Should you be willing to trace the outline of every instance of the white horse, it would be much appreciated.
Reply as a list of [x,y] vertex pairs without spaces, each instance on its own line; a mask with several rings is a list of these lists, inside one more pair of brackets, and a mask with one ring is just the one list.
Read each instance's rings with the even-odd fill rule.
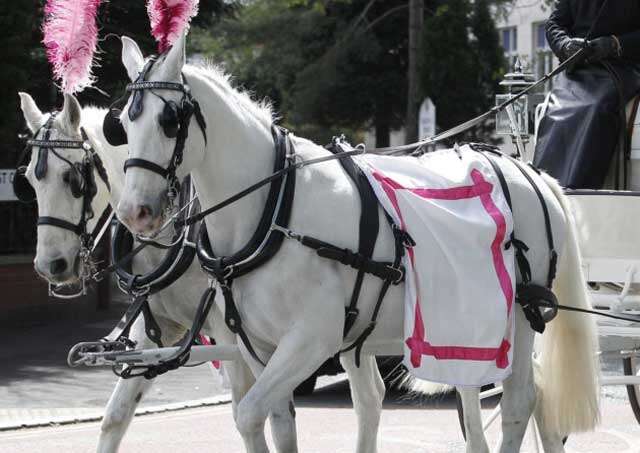
[[[375,304],[379,282],[367,276],[359,304],[361,314],[347,340],[342,337],[344,319],[355,276],[354,270],[327,260],[294,241],[286,241],[278,253],[267,264],[234,281],[233,292],[245,327],[266,368],[257,363],[240,343],[245,360],[259,375],[255,384],[238,405],[236,423],[249,453],[268,452],[262,428],[269,412],[327,358],[352,342],[364,329]],[[185,65],[184,35],[154,65],[145,80],[178,83],[186,81],[206,120],[208,143],[194,120],[190,124],[182,163],[177,170],[179,178],[190,172],[204,208],[212,206],[271,174],[274,160],[274,141],[271,134],[272,112],[231,87],[227,78],[218,71]],[[590,317],[561,312],[545,332],[541,386],[541,417],[546,451],[563,451],[559,435],[592,428],[598,419],[598,395],[595,323]],[[298,170],[290,229],[344,247],[357,248],[360,203],[357,190],[338,162],[331,161]],[[536,402],[532,364],[533,333],[521,310],[517,307],[513,373],[504,383],[501,453],[517,452]],[[574,227],[566,200],[557,184],[550,178],[528,171],[542,192],[549,210],[557,249],[563,251],[555,291],[562,303],[587,309],[589,305],[582,277]],[[501,165],[511,191],[516,236],[530,246],[528,254],[534,283],[545,285],[550,260],[540,203],[530,185],[512,163],[505,160]],[[128,136],[130,157],[144,159],[167,169],[177,140],[165,136],[158,122],[166,101],[181,102],[182,92],[155,88],[156,97],[146,92],[142,114],[133,122],[128,119],[125,108],[121,120]],[[118,206],[118,214],[132,232],[149,234],[160,227],[166,202],[167,180],[146,168],[131,167],[125,177],[125,191]],[[217,256],[229,255],[241,249],[253,234],[266,201],[267,187],[205,218],[210,239]],[[404,286],[391,288],[383,305],[371,342],[401,343]],[[481,427],[477,389],[461,389],[467,426],[467,452],[489,452]],[[137,79],[146,61],[135,41],[123,37],[123,63],[132,82]],[[329,155],[325,149],[299,137],[292,137],[297,157],[304,160]],[[383,225],[373,258],[386,261],[395,255],[391,229]],[[383,392],[374,391],[364,396],[380,407]],[[373,358],[365,356],[363,368],[373,368]],[[379,413],[368,414],[378,422]]]
[[[96,217],[87,225],[90,232],[96,221],[108,204],[115,206],[121,197],[124,186],[123,164],[127,156],[127,148],[109,146],[102,134],[102,123],[107,110],[90,107],[82,109],[74,96],[65,95],[64,107],[52,125],[51,140],[81,140],[80,125],[84,128],[94,149],[103,161],[111,187],[111,192],[96,173],[95,178],[98,190],[91,204]],[[153,314],[161,329],[163,344],[172,344],[182,337],[191,324],[203,290],[207,285],[207,278],[195,261],[182,277],[169,287],[151,296],[149,303]],[[53,284],[72,283],[78,280],[80,269],[75,265],[80,247],[79,237],[71,231],[43,224],[38,229],[37,253],[34,264],[39,274]],[[82,201],[72,196],[65,174],[69,172],[69,165],[50,154],[46,176],[39,180],[33,175],[37,157],[33,158],[28,167],[26,175],[37,193],[39,216],[54,216],[76,224],[80,220]],[[106,408],[97,449],[98,453],[115,453],[120,443],[134,415],[136,406],[153,381],[138,377],[129,379],[119,379]],[[297,452],[295,422],[290,406],[291,394],[287,396],[271,410],[272,431],[278,450],[282,452]],[[237,404],[256,380],[244,362],[225,362],[225,368],[229,375],[232,389],[233,411],[235,417]],[[218,343],[235,344],[235,337],[227,328],[220,313],[214,308],[205,323],[202,332],[215,338]],[[43,114],[28,94],[20,93],[21,105],[27,125],[34,135],[45,123],[50,115]],[[148,246],[134,259],[134,269],[139,272],[155,268],[162,260],[163,252]],[[144,320],[141,316],[131,329],[130,338],[137,342],[137,348],[152,348],[157,346],[145,335]],[[81,162],[85,152],[77,149],[59,149],[56,151],[72,163]],[[52,266],[53,262],[63,260],[65,265]],[[34,147],[33,156],[38,156],[38,148]]]

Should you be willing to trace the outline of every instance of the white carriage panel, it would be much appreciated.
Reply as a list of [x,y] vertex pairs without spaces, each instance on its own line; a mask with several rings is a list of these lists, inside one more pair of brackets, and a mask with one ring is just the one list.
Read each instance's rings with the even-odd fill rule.
[[605,282],[624,283],[628,280],[628,275],[630,270],[634,271],[629,282],[630,283],[640,283],[640,260],[608,259],[591,259],[587,258],[583,260],[583,268],[586,280],[590,282]]
[[[571,195],[570,197],[576,222],[581,252],[584,259],[594,259],[627,260],[636,261],[640,260],[640,243],[637,234],[640,223],[640,193],[622,192],[618,194],[595,192],[589,194]],[[618,276],[614,281],[624,280],[624,273]]]

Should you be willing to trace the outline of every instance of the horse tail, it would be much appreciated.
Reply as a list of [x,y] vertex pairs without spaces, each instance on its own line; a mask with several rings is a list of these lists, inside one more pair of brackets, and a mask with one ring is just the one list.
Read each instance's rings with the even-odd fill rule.
[[[593,430],[599,419],[599,361],[596,354],[598,344],[596,323],[592,315],[564,310],[560,310],[556,318],[548,324],[542,338],[542,350],[540,367],[539,398],[544,426],[561,436],[569,433]],[[542,177],[559,202],[566,218],[567,231],[564,249],[559,262],[558,274],[553,285],[553,290],[560,304],[583,309],[591,309],[591,305],[587,292],[586,283],[582,270],[581,259],[575,222],[571,209],[570,202],[555,179],[543,173]]]

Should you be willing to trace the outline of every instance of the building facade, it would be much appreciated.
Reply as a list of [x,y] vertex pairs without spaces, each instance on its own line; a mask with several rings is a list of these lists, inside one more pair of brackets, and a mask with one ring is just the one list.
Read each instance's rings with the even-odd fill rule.
[[546,39],[545,32],[545,23],[551,11],[550,7],[545,0],[517,0],[503,7],[496,14],[496,26],[499,32],[500,40],[511,69],[518,58],[522,61],[526,70],[533,73],[538,78],[551,70],[559,63],[553,55]]

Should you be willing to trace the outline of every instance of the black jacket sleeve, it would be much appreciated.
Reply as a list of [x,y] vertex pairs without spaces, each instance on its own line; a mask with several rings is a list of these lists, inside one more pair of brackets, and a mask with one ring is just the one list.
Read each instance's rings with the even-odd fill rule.
[[570,4],[570,0],[556,0],[553,10],[545,26],[547,40],[553,52],[560,60],[564,60],[562,49],[570,38],[568,31],[571,27],[574,19],[572,16]]
[[630,60],[636,62],[640,62],[640,28],[639,30],[624,34],[618,36],[621,44],[622,50],[622,57],[627,60]]

